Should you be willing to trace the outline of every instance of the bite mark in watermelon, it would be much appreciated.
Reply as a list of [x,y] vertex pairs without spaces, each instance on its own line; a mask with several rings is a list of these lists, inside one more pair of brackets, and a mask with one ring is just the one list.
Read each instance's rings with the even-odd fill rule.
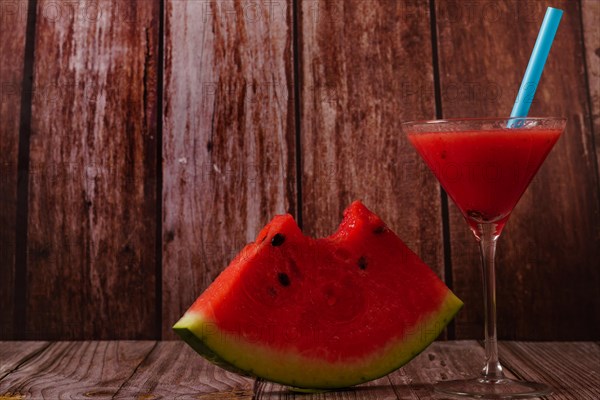
[[290,215],[278,215],[260,231],[255,242],[248,244],[195,302],[174,326],[174,330],[201,355],[226,369],[299,388],[328,389],[352,386],[383,376],[405,364],[427,347],[438,335],[461,307],[462,303],[430,269],[373,213],[358,201],[349,206],[337,231],[327,238],[315,239],[304,236]]

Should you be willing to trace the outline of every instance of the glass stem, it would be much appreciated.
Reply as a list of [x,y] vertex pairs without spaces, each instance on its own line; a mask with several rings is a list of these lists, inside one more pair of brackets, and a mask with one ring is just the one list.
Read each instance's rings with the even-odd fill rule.
[[484,380],[489,381],[496,381],[504,378],[503,370],[499,361],[497,339],[496,316],[496,290],[495,267],[495,257],[496,243],[499,236],[496,224],[480,224],[478,237],[481,255],[484,293],[485,329],[485,345],[486,363],[481,373]]

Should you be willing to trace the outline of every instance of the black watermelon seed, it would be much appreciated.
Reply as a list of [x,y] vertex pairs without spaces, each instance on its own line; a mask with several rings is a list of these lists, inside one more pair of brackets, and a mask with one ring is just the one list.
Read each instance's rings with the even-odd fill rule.
[[365,270],[367,267],[367,261],[365,257],[363,256],[361,256],[358,260],[357,264],[361,270]]
[[373,230],[373,233],[376,234],[380,234],[384,232],[385,230],[385,226],[379,226]]
[[278,278],[279,282],[282,286],[286,287],[290,285],[290,281],[289,276],[285,273],[282,272],[278,273]]
[[278,233],[272,238],[271,243],[274,246],[280,246],[284,243],[285,239],[285,236],[282,234]]

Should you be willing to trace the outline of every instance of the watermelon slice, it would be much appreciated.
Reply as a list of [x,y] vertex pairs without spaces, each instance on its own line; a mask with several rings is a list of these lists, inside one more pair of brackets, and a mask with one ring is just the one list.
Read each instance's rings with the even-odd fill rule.
[[350,205],[337,232],[327,238],[315,239],[304,236],[290,215],[277,216],[261,230],[254,243],[248,244],[197,300],[174,326],[174,330],[201,355],[226,369],[298,388],[329,389],[352,386],[383,376],[407,363],[433,341],[463,304],[445,285],[378,217],[357,201]]

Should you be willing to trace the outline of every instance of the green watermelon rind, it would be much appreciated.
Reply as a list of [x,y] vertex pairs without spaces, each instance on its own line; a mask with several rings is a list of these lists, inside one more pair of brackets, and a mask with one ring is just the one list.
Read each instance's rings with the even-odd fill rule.
[[[196,337],[192,331],[187,328],[177,327],[173,327],[174,331],[195,351],[206,359],[212,363],[225,370],[250,378],[258,378],[257,376],[240,369],[229,363],[222,358],[207,346],[201,340]],[[328,390],[321,389],[299,388],[293,387],[289,387],[290,390],[300,393],[320,393],[325,392]]]
[[[360,360],[354,363],[343,363],[333,366],[329,363],[293,355],[289,352],[278,352],[255,343],[250,343],[241,338],[229,334],[218,329],[218,324],[201,315],[188,311],[173,327],[176,333],[198,353],[211,362],[229,371],[251,377],[259,377],[277,383],[302,390],[326,390],[343,388],[367,382],[384,376],[403,366],[427,348],[439,335],[464,304],[449,290],[445,299],[437,310],[433,312],[419,324],[419,334],[393,342],[379,352],[385,355],[375,357],[371,360]],[[289,356],[298,358],[291,361],[295,367],[284,369],[270,368],[278,357],[287,357],[286,361],[290,361]]]
[[[176,333],[195,351],[209,361],[223,369],[240,375],[252,378],[256,378],[258,377],[246,371],[240,369],[231,364],[226,361],[213,351],[194,335],[192,331],[187,328],[181,328],[173,328]],[[305,388],[289,387],[290,390],[300,393],[319,393],[326,392],[326,389],[315,389]]]
[[173,327],[174,331],[194,350],[199,354],[212,363],[228,371],[236,373],[243,376],[252,377],[256,377],[245,371],[240,369],[229,363],[222,358],[209,347],[190,330],[190,329],[182,327]]

